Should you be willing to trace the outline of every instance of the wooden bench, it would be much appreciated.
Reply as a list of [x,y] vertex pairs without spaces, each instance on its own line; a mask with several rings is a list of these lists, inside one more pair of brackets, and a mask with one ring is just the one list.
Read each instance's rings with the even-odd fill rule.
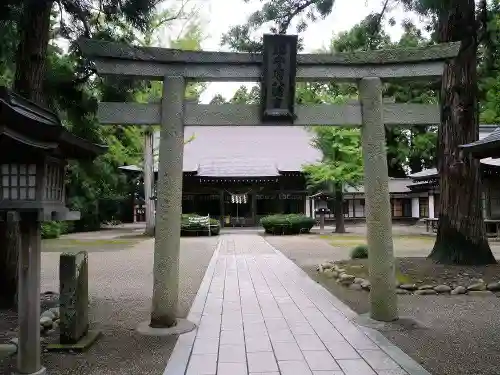
[[497,239],[500,239],[500,219],[486,219],[484,220],[485,224],[493,224],[495,227],[495,232],[494,234]]
[[[500,239],[500,219],[484,219],[484,223],[487,224],[493,224],[495,227],[495,233],[487,232],[487,235],[492,236],[492,235],[497,238]],[[433,232],[437,232],[437,227],[439,220],[438,218],[425,218],[423,219],[426,223],[426,232],[432,231]]]
[[436,232],[437,232],[437,227],[439,219],[437,218],[424,218],[423,220],[425,221],[426,225],[426,232],[431,232],[429,231]]

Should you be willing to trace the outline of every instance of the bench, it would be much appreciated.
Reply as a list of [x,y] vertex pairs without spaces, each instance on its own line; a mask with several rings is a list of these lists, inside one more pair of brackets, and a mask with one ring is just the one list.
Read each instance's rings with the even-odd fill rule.
[[439,219],[437,218],[424,218],[423,220],[425,221],[426,225],[426,232],[431,232],[429,231],[436,232],[437,232],[437,227]]
[[[484,223],[487,224],[491,224],[495,226],[495,231],[494,233],[490,232],[488,233],[487,231],[487,235],[496,237],[496,238],[500,239],[500,219],[484,219]],[[438,218],[425,218],[423,219],[426,223],[426,232],[432,231],[433,232],[437,232],[437,227],[439,220]]]

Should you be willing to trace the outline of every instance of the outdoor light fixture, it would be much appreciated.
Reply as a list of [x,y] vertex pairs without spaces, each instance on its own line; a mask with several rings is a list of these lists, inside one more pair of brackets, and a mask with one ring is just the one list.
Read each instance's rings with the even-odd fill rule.
[[96,145],[73,135],[62,125],[57,115],[4,88],[0,87],[0,204],[0,212],[15,211],[20,213],[27,212],[37,213],[37,220],[41,221],[60,220],[74,220],[79,218],[79,213],[70,213],[65,204],[65,170],[67,163],[67,159],[80,159],[91,158],[102,152],[104,148]]
[[[84,159],[91,160],[105,151],[105,147],[99,146],[71,134],[61,123],[57,115],[1,86],[0,89],[0,220],[18,224],[20,235],[18,290],[19,334],[19,343],[17,367],[18,373],[42,375],[46,373],[41,363],[39,321],[40,313],[40,304],[36,302],[40,297],[41,222],[55,220],[62,221],[79,219],[79,212],[71,212],[65,205],[65,169],[67,159]],[[0,238],[1,242],[7,238]]]

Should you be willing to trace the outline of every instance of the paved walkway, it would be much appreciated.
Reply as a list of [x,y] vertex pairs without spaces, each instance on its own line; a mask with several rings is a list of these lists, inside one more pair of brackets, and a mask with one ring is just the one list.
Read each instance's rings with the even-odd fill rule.
[[205,276],[188,318],[198,323],[198,329],[179,338],[166,369],[163,375],[280,375],[400,375],[429,374],[377,332],[351,324],[352,313],[345,305],[312,280],[299,268],[270,245],[259,235],[221,235],[218,247]]

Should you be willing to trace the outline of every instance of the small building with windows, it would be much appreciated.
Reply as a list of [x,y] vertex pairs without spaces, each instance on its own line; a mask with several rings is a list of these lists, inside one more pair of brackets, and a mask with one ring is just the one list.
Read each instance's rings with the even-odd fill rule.
[[[474,156],[480,158],[482,190],[482,198],[483,216],[488,227],[496,226],[495,221],[500,220],[500,159],[496,158],[500,155],[494,148],[499,144],[500,136],[500,128],[496,125],[480,125],[479,140],[470,144],[461,146],[464,151],[471,149]],[[421,198],[419,202],[420,206],[420,218],[438,219],[439,215],[439,175],[436,167],[413,174],[409,176],[413,181],[407,186],[413,194],[420,194]],[[494,228],[488,228],[492,233]]]

